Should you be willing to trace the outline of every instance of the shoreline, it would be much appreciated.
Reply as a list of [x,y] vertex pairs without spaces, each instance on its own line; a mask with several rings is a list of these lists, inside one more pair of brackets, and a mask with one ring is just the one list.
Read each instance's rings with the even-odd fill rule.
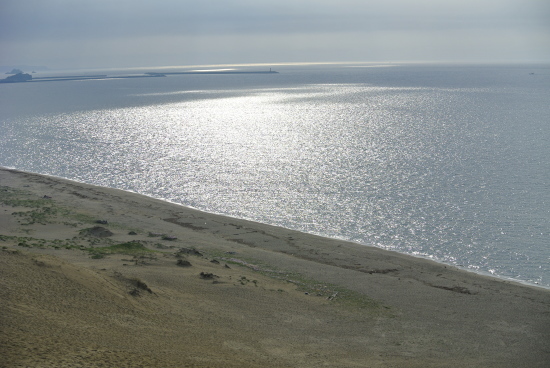
[[[106,187],[101,187],[103,188],[120,190],[132,194],[144,196],[149,198],[203,213],[214,216],[241,221],[283,229],[294,232],[302,233],[338,242],[354,244],[358,246],[376,249],[393,254],[398,254],[403,256],[435,263],[439,265],[453,268],[480,276],[517,284],[520,286],[532,287],[550,291],[550,286],[543,285],[536,283],[495,274],[492,274],[488,272],[475,270],[461,265],[456,265],[435,259],[428,256],[415,255],[377,247],[348,239],[330,236],[316,233],[312,233],[276,225],[260,222],[253,219],[237,217],[221,213],[211,212],[205,211],[194,207],[164,199],[152,197],[147,195],[136,192],[121,189]],[[34,174],[48,176],[59,179],[73,181],[73,180],[46,174],[32,173]],[[90,185],[95,185],[76,181],[74,182]]]
[[[136,362],[147,362],[149,366],[314,367],[325,364],[336,367],[368,366],[379,367],[509,367],[523,365],[542,367],[550,363],[550,292],[543,287],[485,275],[430,260],[360,244],[209,213],[135,193],[0,167],[0,238],[1,306],[7,313],[0,318],[6,328],[0,332],[3,354],[11,364],[51,366],[101,361],[113,366],[135,366]],[[146,288],[132,283],[140,279]]]
[[468,268],[464,266],[455,265],[426,256],[415,255],[382,248],[366,244],[343,238],[331,237],[323,234],[309,233],[298,230],[287,228],[281,226],[268,224],[245,218],[235,217],[225,214],[209,212],[190,206],[164,199],[152,197],[147,195],[131,191],[120,189],[100,186],[48,174],[44,174],[20,170],[16,168],[0,166],[0,171],[6,170],[47,177],[54,179],[63,180],[80,184],[94,186],[99,188],[103,188],[107,190],[118,190],[125,193],[141,196],[166,203],[172,205],[177,206],[208,215],[217,216],[231,220],[250,222],[250,223],[255,224],[269,226],[295,232],[302,233],[339,242],[354,244],[358,246],[376,249],[394,254],[398,254],[415,259],[419,259],[445,266],[454,268],[477,275],[494,279],[518,284],[523,286],[539,288],[550,291],[550,286],[543,285],[533,282],[526,281],[500,275],[491,274],[486,272]]

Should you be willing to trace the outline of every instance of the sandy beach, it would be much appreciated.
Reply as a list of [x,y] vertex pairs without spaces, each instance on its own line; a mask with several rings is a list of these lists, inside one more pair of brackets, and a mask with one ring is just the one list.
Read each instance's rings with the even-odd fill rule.
[[550,367],[550,290],[480,275],[422,259],[361,245],[199,211],[136,194],[7,169],[0,170],[0,367],[511,367]]

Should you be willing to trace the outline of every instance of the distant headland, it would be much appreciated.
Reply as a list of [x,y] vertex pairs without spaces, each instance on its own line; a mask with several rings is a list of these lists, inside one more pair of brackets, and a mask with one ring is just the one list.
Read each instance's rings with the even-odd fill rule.
[[169,75],[194,75],[205,74],[212,75],[221,74],[225,75],[230,74],[240,75],[247,74],[278,74],[278,72],[271,69],[268,71],[249,71],[227,70],[204,70],[198,71],[194,70],[190,71],[174,72],[147,72],[143,74],[133,75],[108,75],[104,74],[98,75],[71,75],[61,76],[39,77],[34,77],[30,74],[24,73],[19,69],[15,69],[5,74],[13,74],[6,78],[0,80],[0,83],[40,82],[67,81],[83,80],[106,79],[120,79],[143,78],[148,78],[165,77]]
[[0,80],[0,83],[11,83],[26,82],[32,80],[32,75],[23,73],[24,72],[18,72],[18,73],[11,75],[8,77],[4,79]]

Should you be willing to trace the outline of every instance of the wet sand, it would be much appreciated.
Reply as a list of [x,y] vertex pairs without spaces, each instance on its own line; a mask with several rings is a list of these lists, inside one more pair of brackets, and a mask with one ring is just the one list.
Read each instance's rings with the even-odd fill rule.
[[480,275],[426,260],[343,241],[315,236],[277,227],[206,213],[132,193],[0,168],[0,367],[407,367],[546,367],[550,365],[550,290]]

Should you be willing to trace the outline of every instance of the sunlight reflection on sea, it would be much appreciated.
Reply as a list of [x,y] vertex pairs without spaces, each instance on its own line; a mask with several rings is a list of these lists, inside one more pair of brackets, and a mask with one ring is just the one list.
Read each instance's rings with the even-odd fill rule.
[[[286,87],[202,90],[198,89],[149,92],[131,91],[130,95],[137,99],[186,96],[182,101],[48,114],[5,123],[8,133],[3,145],[4,164],[31,171],[44,172],[95,184],[129,190],[205,210],[367,244],[459,265],[475,270],[548,285],[548,252],[540,249],[548,235],[548,213],[536,202],[542,199],[531,187],[545,186],[548,175],[526,168],[522,159],[529,147],[519,146],[512,106],[507,106],[506,89],[488,88],[382,87],[361,83],[319,83]],[[541,152],[528,155],[538,167],[545,151],[540,146]],[[521,144],[543,144],[535,139]]]

